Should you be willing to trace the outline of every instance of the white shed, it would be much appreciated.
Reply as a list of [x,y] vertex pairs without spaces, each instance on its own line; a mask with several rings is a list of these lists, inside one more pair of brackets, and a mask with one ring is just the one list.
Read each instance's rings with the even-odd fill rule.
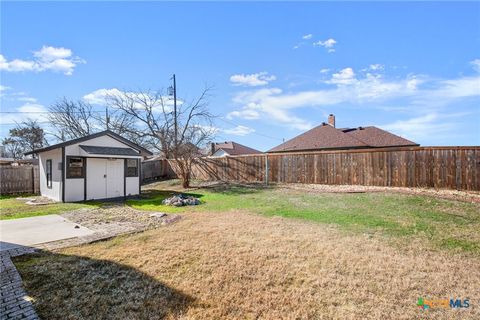
[[140,194],[141,180],[141,160],[144,156],[153,154],[140,146],[108,130],[94,134],[32,151],[26,154],[38,154],[39,158],[40,186],[41,195],[57,201],[70,202],[116,198],[131,196]]

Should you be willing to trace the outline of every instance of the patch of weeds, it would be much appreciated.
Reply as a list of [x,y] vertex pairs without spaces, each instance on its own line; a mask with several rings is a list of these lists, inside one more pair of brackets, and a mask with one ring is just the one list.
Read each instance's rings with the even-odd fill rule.
[[448,239],[443,239],[440,243],[440,247],[454,250],[456,249],[460,249],[464,251],[478,253],[480,253],[480,244],[477,242],[472,241],[463,239],[451,238],[446,238]]
[[115,237],[106,242],[105,243],[105,248],[112,248],[123,244],[124,242],[124,237],[120,236],[116,236],[118,237]]

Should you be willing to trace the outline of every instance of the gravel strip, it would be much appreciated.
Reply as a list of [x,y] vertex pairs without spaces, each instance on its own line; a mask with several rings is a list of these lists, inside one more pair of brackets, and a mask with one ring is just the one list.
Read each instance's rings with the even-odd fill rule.
[[480,203],[480,192],[474,191],[465,191],[441,189],[421,188],[384,187],[372,186],[342,185],[332,185],[310,184],[277,184],[277,187],[290,189],[324,193],[352,193],[375,192],[388,192],[408,194],[415,195],[430,196],[438,198],[461,201],[465,202]]

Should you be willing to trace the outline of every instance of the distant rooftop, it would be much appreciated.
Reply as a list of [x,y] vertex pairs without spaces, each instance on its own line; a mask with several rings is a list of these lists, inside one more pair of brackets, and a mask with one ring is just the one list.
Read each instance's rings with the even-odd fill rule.
[[330,115],[328,124],[324,123],[289,140],[271,149],[266,152],[283,152],[306,151],[333,149],[349,149],[391,147],[418,146],[419,144],[396,135],[381,129],[374,126],[351,128],[343,128],[339,129],[335,128],[335,117]]

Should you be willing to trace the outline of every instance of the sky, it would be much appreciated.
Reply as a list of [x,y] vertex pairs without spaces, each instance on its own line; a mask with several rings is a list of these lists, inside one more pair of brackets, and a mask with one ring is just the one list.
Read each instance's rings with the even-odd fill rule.
[[165,90],[169,85],[172,74],[176,74],[179,99],[192,101],[206,85],[215,87],[209,101],[209,109],[217,116],[214,123],[218,141],[231,140],[265,151],[327,120],[328,114],[335,114],[337,127],[377,126],[424,145],[480,145],[480,2],[334,2],[204,2],[2,2],[0,6],[1,23],[0,58],[0,137],[5,137],[15,123],[29,117],[37,120],[49,130],[43,117],[51,105],[63,97],[92,103],[98,110],[103,110],[104,95],[117,91]]

